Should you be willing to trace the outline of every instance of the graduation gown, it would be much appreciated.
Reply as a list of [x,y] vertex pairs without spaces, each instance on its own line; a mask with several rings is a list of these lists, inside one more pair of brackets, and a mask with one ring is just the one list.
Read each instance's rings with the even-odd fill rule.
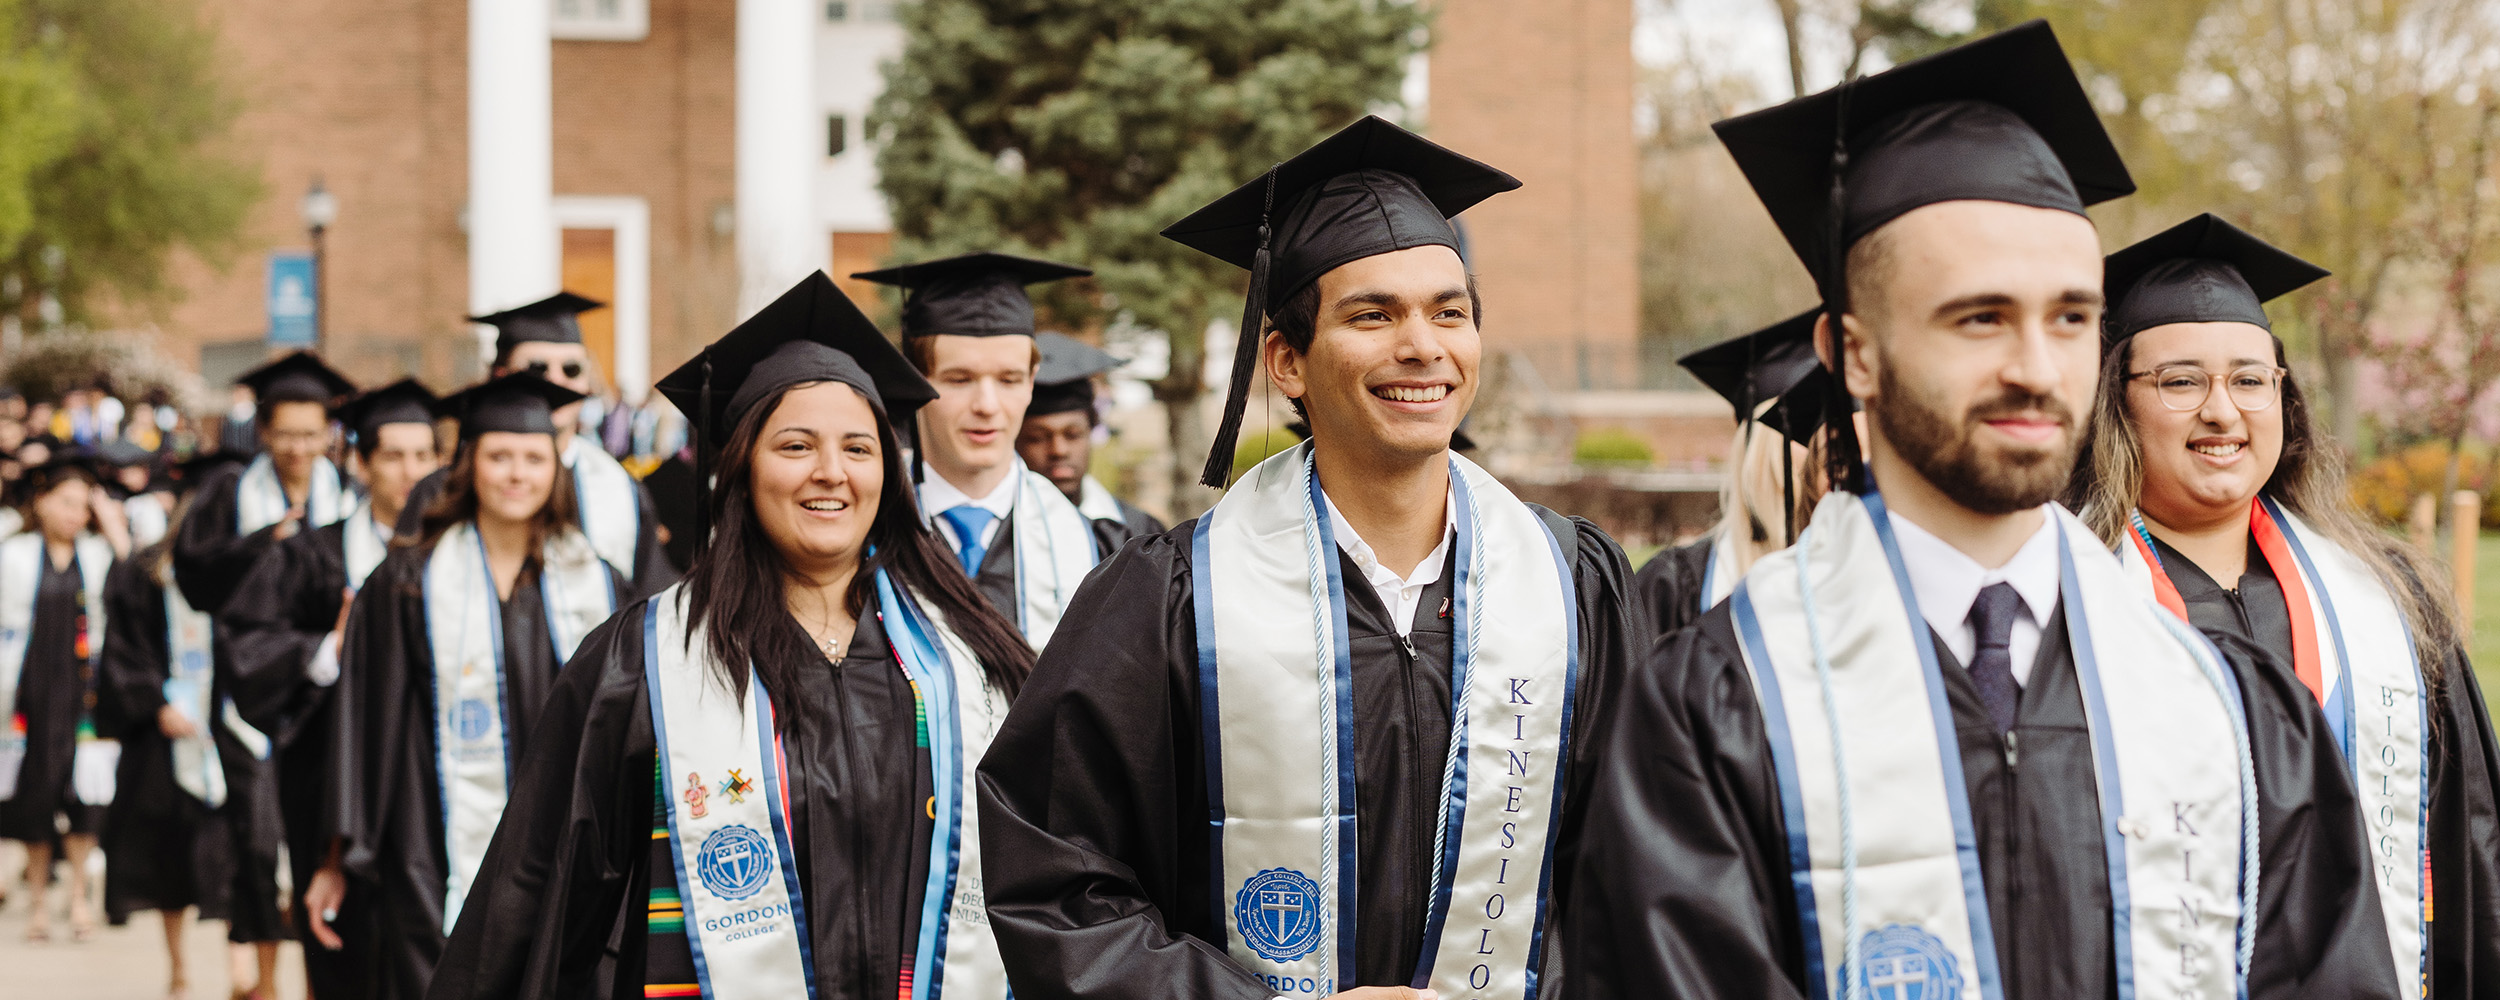
[[[201,920],[226,919],[237,875],[228,809],[213,809],[180,786],[173,771],[173,741],[164,736],[158,721],[171,661],[163,586],[154,578],[157,550],[145,550],[115,566],[107,577],[105,596],[109,612],[96,714],[100,733],[122,741],[116,791],[101,844],[109,860],[103,894],[108,919],[118,926],[137,911],[198,908]],[[225,726],[207,722],[222,764],[249,753]],[[260,910],[248,918],[264,925],[274,917],[275,900],[252,901]],[[228,766],[228,780],[249,775],[250,769]],[[226,695],[223,685],[212,685],[211,705]]]
[[[238,532],[238,485],[248,466],[229,466],[215,472],[190,494],[189,509],[175,531],[172,552],[174,577],[184,596],[193,608],[213,615],[219,613],[257,561],[278,542],[276,523],[247,534]],[[341,514],[351,504],[342,483]]]
[[[620,603],[647,598],[677,581],[678,570],[659,540],[658,528],[662,524],[650,490],[639,481],[635,483],[638,528],[633,566],[612,566],[629,584],[618,592]],[[447,464],[418,482],[412,489],[395,530],[399,535],[412,536],[421,532],[421,515],[442,494],[450,469]],[[575,524],[582,525],[583,509],[577,502]],[[596,447],[595,443],[584,439],[582,447]]]
[[[1196,623],[1192,599],[1192,522],[1133,542],[1096,569],[1072,605],[979,770],[985,885],[991,920],[1019,1000],[1066,997],[1271,999],[1276,993],[1230,960],[1213,919]],[[1444,616],[1455,562],[1423,593],[1408,641],[1400,638],[1358,567],[1340,550],[1354,691],[1360,925],[1355,968],[1341,971],[1340,987],[1408,984],[1422,946],[1450,721],[1451,622]],[[1619,548],[1592,524],[1573,518],[1576,536],[1558,539],[1573,557],[1580,635],[1579,705],[1601,705],[1626,666],[1625,582],[1630,570]],[[1594,767],[1587,711],[1573,719],[1567,798],[1576,798]],[[1574,831],[1565,824],[1555,843],[1552,913],[1568,895]],[[1546,989],[1555,990],[1556,949],[1546,948]]]
[[[1011,623],[1019,622],[1022,605],[1017,587],[1017,550],[1014,541],[1014,519],[1000,518],[973,582],[983,597]],[[1088,518],[1097,552],[1104,561],[1132,536],[1127,526],[1105,520]],[[1061,628],[1067,625],[1067,616],[1063,615]]]
[[79,723],[86,713],[92,681],[87,663],[74,654],[83,576],[76,558],[65,568],[56,568],[47,552],[41,561],[42,571],[30,636],[11,714],[22,719],[27,743],[12,798],[0,802],[0,838],[47,844],[56,836],[56,816],[67,816],[70,834],[95,834],[102,823],[104,806],[82,804],[72,786]]
[[[2500,782],[2500,749],[2472,666],[2462,649],[2443,662],[2441,676],[2431,680],[2429,841],[2432,872],[2431,974],[2429,998],[2500,996],[2500,807],[2495,807],[2495,785]],[[2189,558],[2155,537],[2162,564],[2187,607],[2192,624],[2210,635],[2228,636],[2262,653],[2265,666],[2285,678],[2293,677],[2292,627],[2285,595],[2264,556],[2252,539],[2245,569],[2235,589],[2224,589]]]
[[[1801,998],[1808,995],[1780,794],[1762,718],[1728,605],[1722,604],[1656,647],[1600,714],[1595,786],[1585,799],[1578,893],[1568,902],[1563,939],[1574,998]],[[2012,744],[2001,738],[1966,670],[1931,631],[1955,725],[2006,1000],[2115,996],[2108,864],[2089,734],[2062,609],[2053,617],[2020,698]],[[2250,997],[2393,998],[2396,989],[2373,880],[2363,864],[2360,808],[2318,707],[2298,681],[2254,665],[2246,650],[2224,644],[2243,697],[2256,769],[2263,857]]]
[[1638,605],[1632,618],[1636,632],[1635,649],[1645,649],[1659,638],[1685,627],[1704,612],[1699,605],[1717,536],[1716,532],[1693,542],[1660,550],[1634,574],[1632,588]]
[[[347,579],[344,538],[352,518],[301,533],[271,548],[244,579],[218,619],[220,645],[233,669],[232,693],[240,715],[273,739],[279,813],[287,850],[292,906],[302,906],[303,892],[326,857],[333,834],[325,808],[336,714],[330,687],[314,683],[305,672],[321,643],[336,625]],[[326,1000],[342,1000],[363,995],[357,970],[369,965],[369,936],[360,933],[361,907],[347,903],[334,927],[347,943],[337,952],[312,940],[308,921],[295,928],[305,947],[306,972],[313,994]]]
[[[327,829],[343,840],[342,863],[356,897],[363,899],[375,949],[373,996],[397,1000],[423,996],[443,947],[443,906],[448,874],[435,740],[434,673],[425,612],[424,576],[433,545],[395,548],[359,591],[342,643],[342,661],[351,665],[331,688],[335,715],[330,744]],[[535,562],[518,575],[511,594],[500,601],[505,738],[512,760],[524,759],[537,736],[536,716],[559,679]],[[515,786],[509,803],[521,805],[526,796]]]
[[[663,801],[655,799],[655,750],[644,664],[644,602],[638,602],[587,638],[551,694],[475,889],[467,900],[431,995],[434,999],[642,997],[645,983],[691,983],[691,953],[683,929],[662,923],[652,899],[676,899]],[[839,664],[819,659],[799,674],[799,689],[777,695],[774,709],[783,721],[788,803],[818,1000],[892,1000],[912,961],[925,886],[930,824],[922,806],[933,789],[928,749],[917,741],[913,687],[894,657],[871,598]],[[783,615],[771,627],[796,630],[796,622]]]

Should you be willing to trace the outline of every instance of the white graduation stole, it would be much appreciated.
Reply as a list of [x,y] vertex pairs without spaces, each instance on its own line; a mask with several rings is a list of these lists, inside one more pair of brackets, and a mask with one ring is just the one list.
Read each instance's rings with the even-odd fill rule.
[[[425,614],[433,673],[436,766],[441,791],[447,876],[443,931],[449,935],[506,803],[511,759],[505,736],[508,712],[504,697],[503,648],[499,605],[482,538],[466,520],[446,528],[429,557],[423,580]],[[614,612],[614,593],[607,569],[579,533],[568,529],[542,543],[539,582],[556,662],[561,667],[584,636]]]
[[[1777,773],[1812,997],[2003,997],[1955,726],[1928,628],[1918,609],[1881,498],[1836,491],[1822,501],[1796,546],[1758,560],[1730,601]],[[2116,561],[2068,511],[2051,507],[2060,534],[2061,600],[2090,729],[2109,872],[2118,996],[2151,998],[2244,996],[2257,893],[2255,795],[2245,723],[2234,678],[2201,636],[2129,585]],[[2055,943],[2007,942],[2016,949]]]
[[[773,741],[771,697],[755,698],[762,683],[752,675],[744,704],[734,703],[713,675],[702,632],[689,627],[680,588],[651,601],[645,624],[645,671],[670,801],[670,829],[688,936],[703,993],[706,998],[795,998],[813,995],[808,933],[794,849],[789,836],[781,753]],[[936,796],[929,868],[911,982],[912,1000],[952,995],[994,1000],[1008,995],[1003,963],[988,927],[981,884],[977,812],[970,801],[974,769],[1005,716],[1008,699],[990,686],[972,651],[914,600],[904,598],[883,571],[878,574],[880,621],[926,712]]]
[[[1280,995],[1318,998],[1342,990],[1355,963],[1357,851],[1352,670],[1336,544],[1307,442],[1259,464],[1198,522],[1192,597],[1198,624],[1202,714],[1220,920],[1230,956]],[[1437,866],[1415,985],[1452,997],[1531,998],[1537,995],[1552,829],[1561,809],[1562,777],[1577,674],[1576,596],[1564,552],[1535,513],[1474,464],[1453,454],[1450,478],[1456,522],[1451,734],[1435,840]]]
[[343,526],[343,561],[347,585],[352,590],[360,590],[371,574],[387,556],[390,530],[374,520],[369,499],[359,502]]
[[1026,469],[1019,460],[1013,473],[1017,478],[1018,497],[1009,515],[1016,557],[1017,617],[1021,630],[1036,651],[1045,647],[1077,589],[1098,559],[1090,520],[1045,477]]
[[[48,556],[45,541],[40,532],[24,532],[0,541],[0,706],[7,710],[0,717],[0,802],[12,799],[28,743],[16,706],[17,688],[29,647],[42,576]],[[107,622],[103,586],[115,556],[109,543],[94,533],[81,533],[73,544],[86,602],[91,669],[100,668]]]
[[1743,575],[1737,568],[1734,547],[1726,531],[1719,531],[1712,536],[1702,584],[1697,599],[1699,613],[1705,614],[1732,594]]
[[596,552],[630,580],[641,569],[636,564],[640,533],[637,481],[594,440],[577,434],[567,445],[562,458],[572,472],[578,498],[581,527]]
[[212,616],[191,608],[177,587],[170,584],[161,588],[168,630],[168,676],[162,687],[165,699],[195,725],[194,735],[171,741],[170,751],[176,783],[186,792],[213,810],[227,799],[227,787],[212,729],[211,701],[213,688]]
[[1089,474],[1082,478],[1077,506],[1080,512],[1090,519],[1125,523],[1125,514],[1110,491]]
[[[2428,903],[2424,898],[2424,858],[2428,788],[2427,691],[2421,683],[2416,648],[2402,612],[2364,562],[2266,497],[2261,499],[2294,554],[2307,594],[2307,607],[2288,609],[2291,614],[2309,616],[2318,641],[2321,679],[2326,690],[2325,713],[2362,801],[2369,848],[2402,996],[2410,1000],[2422,997],[2429,956]],[[2150,593],[2155,570],[2138,546],[2124,543],[2117,552],[2129,575]]]
[[[270,457],[263,453],[254,459],[236,481],[237,528],[240,535],[249,535],[277,523],[287,515],[290,505]],[[322,527],[337,520],[343,515],[343,492],[338,471],[326,458],[317,458],[310,479],[303,529]]]

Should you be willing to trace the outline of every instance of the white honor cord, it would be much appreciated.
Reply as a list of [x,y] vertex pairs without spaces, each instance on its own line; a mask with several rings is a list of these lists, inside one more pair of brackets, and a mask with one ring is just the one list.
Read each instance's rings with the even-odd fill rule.
[[[2261,862],[2261,835],[2252,749],[2243,710],[2231,728],[2237,752],[2241,795],[2242,824],[2241,903],[2244,910],[2238,922],[2236,956],[2240,980],[2244,988],[2253,956],[2256,918],[2245,910],[2259,902]],[[2219,664],[2203,653],[2211,648],[2206,639],[2168,613],[2157,616],[2175,639],[2190,649],[2192,657],[2227,705],[2235,700],[2228,685],[2233,683]]]
[[[1447,804],[1453,796],[1458,764],[1464,751],[1466,740],[1463,729],[1467,724],[1465,692],[1471,690],[1473,667],[1483,631],[1481,626],[1483,574],[1462,561],[1460,565],[1467,577],[1467,642],[1460,673],[1452,678],[1454,696],[1451,732],[1441,780],[1439,802],[1443,804],[1436,826],[1432,855],[1432,878],[1426,900],[1440,899],[1449,830]],[[1473,492],[1463,492],[1467,517],[1465,523],[1472,528],[1482,523]],[[1458,491],[1458,473],[1453,467],[1451,489]],[[1471,555],[1482,551],[1472,539],[1467,550]]]
[[[1338,777],[1346,763],[1337,759],[1337,702],[1333,602],[1329,591],[1326,559],[1335,553],[1322,553],[1322,513],[1315,508],[1311,496],[1317,491],[1315,449],[1305,455],[1303,488],[1299,491],[1303,509],[1306,556],[1317,657],[1320,696],[1319,700],[1318,729],[1324,740],[1323,758],[1328,764],[1323,775],[1323,850],[1327,862],[1321,865],[1320,889],[1323,905],[1337,907],[1340,850],[1337,814],[1345,805],[1337,801]],[[1336,947],[1319,947],[1322,983],[1335,983]]]
[[[1850,788],[1838,706],[1832,687],[1831,667],[1825,649],[1812,595],[1811,570],[1801,560],[1797,572],[1799,593],[1824,705],[1835,771],[1842,850],[1844,939],[1840,979],[1844,1000],[1862,1000],[1859,971],[1860,938],[1857,908],[1857,853]],[[1803,552],[1812,527],[1800,534],[1794,547]]]

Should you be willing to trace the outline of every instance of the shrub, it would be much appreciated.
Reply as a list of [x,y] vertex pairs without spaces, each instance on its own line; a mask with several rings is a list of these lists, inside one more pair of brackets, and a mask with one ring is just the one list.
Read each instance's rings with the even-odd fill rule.
[[1654,463],[1654,454],[1645,441],[1627,431],[1614,428],[1605,428],[1582,432],[1575,440],[1573,454],[1575,463],[1586,466],[1613,468],[1642,468]]

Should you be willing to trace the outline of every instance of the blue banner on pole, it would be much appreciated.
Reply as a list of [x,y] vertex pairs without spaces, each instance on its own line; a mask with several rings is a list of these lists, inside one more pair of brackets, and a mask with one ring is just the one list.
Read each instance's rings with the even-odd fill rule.
[[269,344],[274,347],[312,347],[315,343],[315,325],[317,288],[314,260],[309,252],[281,251],[270,254],[267,300]]

